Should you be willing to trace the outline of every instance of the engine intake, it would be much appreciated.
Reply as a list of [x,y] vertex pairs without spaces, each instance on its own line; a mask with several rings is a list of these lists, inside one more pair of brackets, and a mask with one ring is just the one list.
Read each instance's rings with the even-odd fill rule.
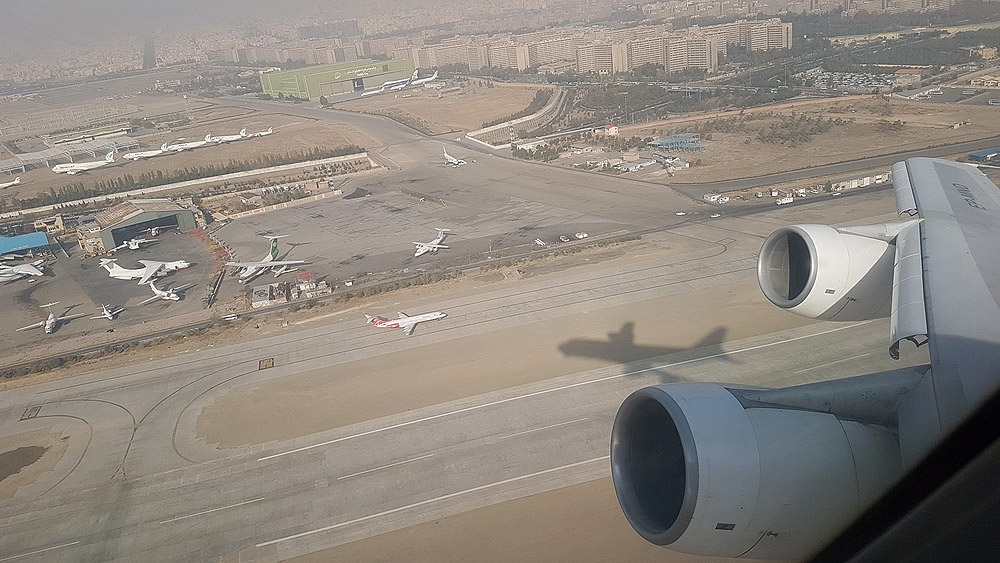
[[835,534],[899,476],[899,447],[891,430],[882,426],[841,420],[832,414],[783,408],[747,408],[728,389],[712,384],[676,384],[642,388],[626,398],[615,420],[611,443],[612,474],[619,502],[632,527],[649,542],[678,551],[701,555],[779,559],[802,559]]
[[763,294],[775,305],[806,317],[824,320],[864,320],[887,316],[890,310],[892,290],[895,247],[888,242],[892,238],[863,235],[852,231],[876,231],[881,227],[863,227],[851,229],[838,229],[824,225],[809,224],[784,227],[771,234],[764,242],[758,260],[758,280]]

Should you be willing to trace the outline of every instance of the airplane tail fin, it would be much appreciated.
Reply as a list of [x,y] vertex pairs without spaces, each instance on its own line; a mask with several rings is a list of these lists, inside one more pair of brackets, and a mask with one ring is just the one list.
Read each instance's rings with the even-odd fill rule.
[[166,141],[161,145],[160,150],[162,151],[166,151],[168,146],[168,142]]
[[240,130],[239,135],[242,137],[246,137],[247,135],[247,128],[245,127]]
[[366,322],[375,326],[380,326],[386,320],[379,316],[373,316],[365,314]]
[[104,159],[107,162],[112,162],[114,161],[114,157],[115,149],[110,149],[112,150],[109,150]]
[[432,80],[434,80],[438,78],[438,72],[436,69],[435,71],[431,77],[429,78]]
[[208,132],[204,138],[204,139],[206,142],[210,142],[212,139],[212,133],[210,132]]
[[21,178],[20,177],[16,177],[13,182],[14,185],[20,184],[21,180]]

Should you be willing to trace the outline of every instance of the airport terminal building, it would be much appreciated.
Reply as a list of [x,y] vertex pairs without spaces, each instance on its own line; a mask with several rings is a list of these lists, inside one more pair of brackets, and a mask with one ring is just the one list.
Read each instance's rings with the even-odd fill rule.
[[163,199],[129,200],[97,213],[92,221],[81,223],[78,228],[78,241],[81,249],[90,254],[102,254],[132,238],[141,238],[151,227],[168,227],[175,228],[182,232],[192,230],[198,227],[195,211],[181,206],[169,200]]
[[263,92],[274,97],[292,97],[304,99],[315,99],[320,97],[362,91],[366,89],[378,88],[384,82],[409,78],[415,69],[413,61],[408,59],[399,59],[380,61],[363,59],[342,63],[314,66],[291,70],[265,73],[260,75]]

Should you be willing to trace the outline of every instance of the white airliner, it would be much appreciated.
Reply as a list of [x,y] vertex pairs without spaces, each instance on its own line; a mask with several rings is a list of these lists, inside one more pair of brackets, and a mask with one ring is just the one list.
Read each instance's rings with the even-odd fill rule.
[[393,320],[386,319],[380,316],[375,316],[365,315],[367,322],[378,328],[402,328],[405,335],[411,335],[418,323],[428,321],[444,318],[447,316],[445,312],[432,312],[414,316],[409,316],[402,312],[398,312],[398,318]]
[[300,264],[305,264],[304,260],[287,260],[281,261],[277,260],[278,256],[278,251],[277,240],[289,235],[262,235],[270,241],[270,249],[268,254],[259,262],[228,262],[224,265],[244,269],[239,278],[239,283],[246,283],[269,270],[269,269],[277,276],[295,270],[287,268],[288,266]]
[[238,134],[232,135],[224,135],[207,138],[208,142],[214,142],[220,144],[228,142],[240,140],[245,139],[250,137],[247,133],[247,128],[242,128]]
[[154,240],[148,239],[130,239],[125,241],[118,246],[108,250],[107,252],[112,253],[122,249],[127,248],[131,250],[137,250],[141,248],[141,244],[155,242]]
[[188,284],[170,289],[165,290],[161,290],[155,287],[155,282],[150,281],[148,285],[155,294],[153,296],[141,302],[140,305],[144,305],[158,300],[171,301],[179,301],[182,296],[177,292],[181,292],[193,286],[195,284]]
[[178,152],[198,148],[207,145],[212,137],[210,131],[202,140],[172,144],[167,146],[164,150],[167,151]]
[[39,268],[44,264],[45,260],[38,260],[30,263],[22,264],[13,266],[5,265],[0,265],[0,283],[7,283],[30,276],[42,276],[45,274]]
[[445,164],[449,166],[455,167],[459,167],[467,164],[468,163],[464,160],[453,157],[447,153],[446,148],[444,148],[443,153],[445,160]]
[[13,181],[4,183],[0,183],[0,189],[3,189],[11,187],[17,185],[21,183],[21,179],[20,177],[16,177]]
[[148,232],[152,236],[156,237],[157,236],[164,231],[174,228],[174,226],[154,226],[141,232]]
[[450,247],[440,244],[445,238],[450,231],[450,229],[441,229],[437,229],[437,237],[432,241],[428,243],[413,242],[416,246],[414,257],[418,257],[429,252],[435,252],[439,249],[443,248],[446,249]]
[[167,152],[168,148],[168,142],[164,142],[159,149],[144,151],[133,152],[122,155],[122,158],[131,161],[137,161],[143,159],[155,157]]
[[114,162],[114,149],[108,151],[103,160],[89,162],[67,163],[59,164],[53,167],[51,171],[58,173],[65,173],[71,175],[105,166]]
[[361,93],[361,97],[377,94],[381,93],[385,91],[385,87],[381,87],[377,90],[365,91]]
[[417,80],[418,72],[416,69],[408,79],[401,81],[396,81],[393,84],[385,83],[382,86],[383,89],[387,87],[391,90],[395,91],[400,90],[406,88],[412,84]]
[[167,262],[148,260],[141,260],[138,262],[144,266],[142,268],[132,269],[123,268],[117,264],[117,259],[100,259],[100,266],[109,272],[110,277],[124,280],[139,279],[138,285],[142,285],[147,283],[154,278],[164,276],[171,272],[181,269],[189,268],[191,264],[183,260]]
[[249,134],[248,137],[253,138],[261,137],[269,135],[273,133],[273,129],[270,127],[266,130],[257,132]]
[[16,331],[21,331],[36,328],[43,328],[46,334],[52,334],[57,328],[59,323],[84,316],[85,316],[85,313],[56,317],[50,307],[59,303],[57,301],[40,306],[43,308],[48,308],[49,312],[47,319],[27,326],[16,329]]
[[413,86],[421,85],[434,80],[438,79],[438,72],[436,69],[432,76],[420,79],[413,80],[412,83]]
[[107,305],[102,304],[101,309],[98,316],[91,317],[91,319],[101,319],[114,320],[117,314],[118,314],[125,310],[123,307],[116,309],[111,308]]

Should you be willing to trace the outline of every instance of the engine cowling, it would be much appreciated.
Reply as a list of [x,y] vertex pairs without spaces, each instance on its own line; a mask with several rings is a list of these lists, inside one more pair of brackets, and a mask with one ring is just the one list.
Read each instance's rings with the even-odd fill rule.
[[826,413],[776,408],[747,408],[726,388],[709,384],[675,384],[640,389],[627,398],[616,416],[611,441],[612,474],[619,503],[633,528],[648,541],[672,550],[701,555],[778,559],[802,559],[820,547],[885,490],[900,475],[899,446],[889,428],[842,420]]
[[762,292],[773,304],[805,317],[826,320],[850,321],[884,317],[890,314],[895,246],[889,242],[890,237],[865,236],[852,231],[884,231],[889,226],[880,226],[838,229],[826,225],[808,224],[783,227],[770,235],[764,242],[758,260],[758,279]]

